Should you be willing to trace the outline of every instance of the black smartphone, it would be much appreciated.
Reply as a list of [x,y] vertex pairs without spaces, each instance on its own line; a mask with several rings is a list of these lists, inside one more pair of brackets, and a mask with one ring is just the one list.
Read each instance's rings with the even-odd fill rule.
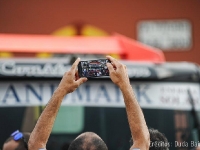
[[109,59],[97,59],[99,60],[94,60],[80,61],[78,65],[78,69],[79,77],[92,77],[90,78],[94,77],[109,76],[109,71],[106,64],[111,61],[107,60]]

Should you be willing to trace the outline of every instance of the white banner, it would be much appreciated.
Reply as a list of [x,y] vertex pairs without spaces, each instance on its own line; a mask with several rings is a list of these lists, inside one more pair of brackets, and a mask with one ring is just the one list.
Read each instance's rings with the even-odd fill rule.
[[173,50],[171,49],[180,50],[188,50],[191,48],[192,44],[192,26],[190,21],[186,20],[147,20],[145,21],[140,21],[137,26],[137,34],[138,38],[137,39],[141,42],[148,45],[159,48],[163,50]]
[[[194,100],[196,109],[200,110],[200,90],[199,83],[194,83],[164,82],[150,82],[146,83],[142,82],[131,82],[133,88],[135,92],[137,99],[139,103],[142,108],[161,109],[168,109],[187,110],[191,109],[190,99],[188,93],[188,89],[191,92],[193,100]],[[40,82],[14,82],[10,83],[6,82],[0,82],[0,107],[34,106],[42,105],[46,105],[50,99],[52,95],[54,90],[57,88],[59,81],[53,81]],[[73,106],[76,105],[87,106],[110,107],[124,107],[124,101],[121,93],[118,87],[115,86],[112,82],[104,81],[89,81],[82,85],[74,92],[66,96],[63,101],[61,105],[69,105]]]

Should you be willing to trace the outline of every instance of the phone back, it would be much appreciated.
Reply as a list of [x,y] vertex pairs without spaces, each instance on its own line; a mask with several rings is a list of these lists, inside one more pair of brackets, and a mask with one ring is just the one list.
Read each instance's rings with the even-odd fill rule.
[[106,64],[110,61],[106,59],[97,59],[99,60],[94,60],[80,61],[78,65],[78,70],[80,78],[81,77],[94,77],[109,76],[109,71]]

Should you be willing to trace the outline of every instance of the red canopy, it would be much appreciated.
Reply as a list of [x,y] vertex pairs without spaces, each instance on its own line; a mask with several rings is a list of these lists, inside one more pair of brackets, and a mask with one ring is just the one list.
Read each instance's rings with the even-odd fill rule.
[[163,53],[159,50],[142,44],[134,40],[118,34],[117,35],[100,37],[87,37],[83,36],[67,37],[59,37],[51,35],[32,35],[10,34],[0,34],[0,50],[3,52],[10,52],[37,53],[41,52],[56,53],[71,53],[76,54],[74,53],[87,54],[118,54],[122,56],[127,60],[144,61],[160,62],[164,62],[165,60]]

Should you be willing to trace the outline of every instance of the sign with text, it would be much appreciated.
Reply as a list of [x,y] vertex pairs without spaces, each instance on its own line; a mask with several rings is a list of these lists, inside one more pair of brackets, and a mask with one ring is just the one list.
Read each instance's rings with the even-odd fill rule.
[[[36,60],[33,62],[19,62],[11,60],[7,61],[3,60],[2,62],[0,59],[0,78],[15,77],[32,77],[36,78],[39,77],[46,77],[44,78],[53,77],[57,77],[61,78],[65,72],[69,70],[71,68],[71,64],[58,60],[57,59],[57,63],[55,60],[51,62],[40,62]],[[151,69],[147,66],[141,65],[139,66],[127,65],[129,77],[132,78],[143,78],[154,77],[156,76]]]
[[[157,83],[151,82],[146,83],[138,82],[130,82],[133,88],[138,101],[142,108],[163,109],[170,109],[187,110],[191,109],[190,98],[188,94],[189,89],[195,104],[196,109],[200,109],[200,91],[198,83],[189,83],[161,82]],[[0,107],[6,107],[15,106],[13,107],[22,106],[31,106],[46,105],[50,99],[54,91],[57,87],[59,82],[55,81],[42,82],[36,81],[38,82],[11,82],[13,83],[4,82],[0,83]],[[62,105],[69,106],[85,106],[108,107],[124,107],[124,102],[123,97],[118,87],[111,82],[106,81],[96,82],[92,81],[88,81],[88,82],[80,86],[77,90],[72,93],[67,95],[63,100]]]
[[150,21],[142,21],[138,23],[137,30],[137,39],[141,42],[148,45],[164,50],[188,50],[191,48],[192,44],[192,27],[191,23],[187,20],[154,20]]

